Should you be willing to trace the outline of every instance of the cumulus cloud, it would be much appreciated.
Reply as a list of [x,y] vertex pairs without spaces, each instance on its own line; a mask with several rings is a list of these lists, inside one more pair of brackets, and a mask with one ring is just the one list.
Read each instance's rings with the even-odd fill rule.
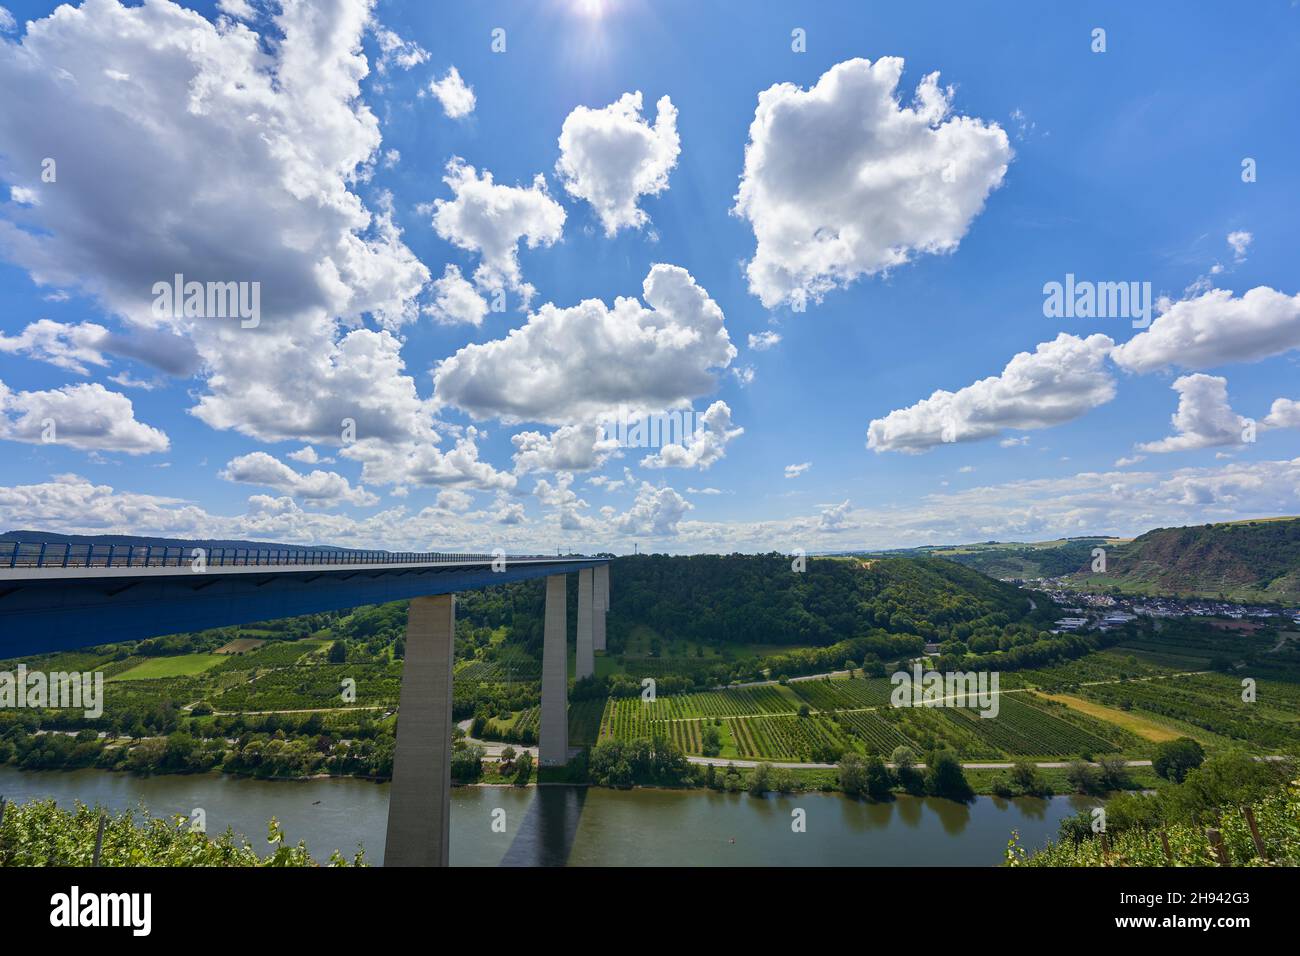
[[434,281],[432,285],[434,301],[422,310],[438,323],[450,325],[462,323],[480,326],[488,311],[488,305],[469,282],[463,278],[458,267],[453,264],[447,264],[442,278]]
[[332,461],[332,459],[323,459],[311,445],[307,445],[302,448],[286,454],[289,459],[305,464],[311,465],[320,463],[324,461]]
[[7,8],[0,6],[0,33],[12,33],[16,31],[17,25],[15,18]]
[[[692,518],[688,510],[674,523],[673,495],[641,487],[636,516],[621,516],[613,509],[597,518],[585,517],[577,507],[570,521],[573,539],[601,548],[630,548],[633,534],[643,547],[681,552],[788,551],[794,542],[808,550],[908,547],[939,542],[990,540],[1044,540],[1063,536],[1108,533],[1126,536],[1162,527],[1300,513],[1300,458],[1289,460],[1225,463],[1169,471],[1113,470],[979,486],[866,508],[823,505],[813,514],[758,521],[706,521]],[[61,475],[35,485],[0,486],[0,527],[38,526],[63,533],[122,533],[231,538],[414,550],[447,549],[484,550],[503,545],[509,553],[541,553],[553,550],[560,518],[528,522],[519,501],[502,492],[490,510],[457,515],[432,507],[414,513],[398,506],[359,519],[337,511],[303,510],[291,498],[254,495],[241,515],[214,515],[186,501],[118,490],[77,476]],[[653,520],[655,499],[662,505],[663,522]],[[822,512],[832,512],[822,529]]]
[[694,507],[671,487],[657,487],[645,481],[639,489],[635,500],[627,512],[616,517],[613,523],[617,530],[625,534],[640,534],[660,536],[676,535],[680,521]]
[[657,195],[668,188],[668,179],[681,149],[676,126],[677,111],[667,95],[659,99],[653,127],[642,116],[642,96],[640,92],[625,93],[614,103],[600,110],[578,105],[565,119],[559,139],[560,156],[555,171],[569,194],[592,204],[608,237],[614,235],[622,228],[643,226],[649,219],[637,203],[642,195]]
[[126,396],[108,390],[98,383],[70,385],[47,391],[13,391],[0,380],[0,439],[35,444],[65,445],[79,450],[124,452],[133,455],[167,451],[171,442],[164,432],[135,420],[133,403]]
[[26,326],[20,334],[8,336],[0,332],[0,353],[19,354],[83,375],[89,374],[87,365],[104,367],[109,364],[102,351],[109,334],[105,327],[93,323],[65,324],[46,319],[41,319]]
[[765,351],[777,345],[782,339],[781,334],[768,330],[756,334],[752,333],[748,335],[747,343],[750,350],[757,351]]
[[513,458],[516,475],[533,471],[585,471],[600,467],[618,450],[619,442],[614,438],[605,438],[603,428],[597,424],[562,426],[548,435],[535,431],[525,431],[512,436],[511,441],[516,449]]
[[473,276],[479,289],[491,290],[509,288],[519,293],[526,305],[535,290],[522,280],[517,251],[519,242],[524,240],[530,248],[552,245],[561,238],[566,215],[564,209],[549,196],[544,176],[539,173],[530,187],[497,185],[489,171],[478,172],[457,156],[448,161],[444,180],[452,189],[454,198],[434,200],[433,226],[438,235],[458,247],[479,254],[482,259]]
[[850,501],[847,499],[838,505],[830,506],[824,509],[819,516],[818,525],[819,530],[827,532],[840,532],[846,530],[849,526],[849,518],[851,511]]
[[710,393],[717,386],[712,370],[726,367],[737,353],[725,329],[723,312],[685,269],[655,263],[643,283],[644,304],[631,297],[617,297],[612,308],[593,298],[566,309],[547,303],[503,339],[468,345],[443,361],[433,372],[437,401],[458,407],[479,419],[497,417],[510,421],[535,421],[558,425],[607,421],[688,405],[691,399]]
[[517,482],[514,476],[497,470],[489,463],[480,459],[477,444],[478,432],[472,427],[460,435],[451,449],[444,451],[435,445],[441,438],[435,434],[428,442],[411,442],[391,443],[375,439],[360,439],[340,449],[341,456],[363,463],[362,482],[380,485],[435,485],[486,490],[512,490]]
[[1033,353],[1021,352],[1010,360],[1000,375],[986,378],[955,392],[937,390],[928,398],[869,423],[867,446],[876,451],[921,452],[941,443],[979,440],[995,436],[1005,429],[1029,430],[1049,427],[1073,420],[1115,397],[1115,382],[1104,361],[1114,345],[1109,337],[1097,333],[1084,339],[1062,332],[1055,340],[1039,344]]
[[256,17],[256,11],[248,0],[218,0],[217,9],[223,13],[236,19],[251,20]]
[[1128,371],[1144,374],[1170,365],[1190,369],[1206,369],[1229,363],[1251,362],[1300,348],[1300,294],[1290,296],[1261,285],[1236,298],[1230,290],[1213,289],[1194,298],[1182,300],[1171,305],[1154,320],[1150,327],[1114,349],[1112,359]]
[[[366,0],[287,1],[273,13],[274,42],[227,18],[215,23],[166,0],[129,7],[110,0],[89,0],[33,22],[20,43],[0,44],[0,88],[24,90],[0,107],[0,178],[40,193],[37,207],[0,207],[0,255],[26,269],[37,284],[87,293],[126,323],[120,355],[134,347],[142,358],[174,374],[203,374],[197,415],[215,428],[237,428],[253,437],[325,440],[346,416],[362,420],[368,394],[405,392],[397,417],[408,432],[414,384],[369,378],[401,368],[399,361],[351,367],[398,348],[380,332],[354,327],[368,316],[390,331],[417,316],[416,298],[429,272],[403,243],[385,195],[370,210],[352,189],[380,148],[379,122],[360,97],[359,83],[368,68],[359,43],[371,16]],[[153,315],[153,285],[180,273],[189,282],[260,282],[262,322],[253,330],[227,320]],[[40,182],[41,160],[45,157],[95,156],[94,164],[61,162],[56,187]],[[370,423],[376,431],[394,428],[383,414]],[[127,76],[106,84],[106,70]]]
[[1240,263],[1245,261],[1247,252],[1253,240],[1253,234],[1247,231],[1232,231],[1226,237],[1227,244],[1232,248],[1235,262]]
[[792,478],[797,477],[811,468],[812,462],[802,462],[804,463],[786,465],[784,469],[784,474],[786,478]]
[[173,374],[188,375],[196,369],[197,357],[189,340],[161,331],[133,330],[126,334],[116,333],[97,323],[85,322],[74,324],[41,319],[27,325],[20,333],[10,336],[0,333],[0,353],[20,355],[83,375],[91,374],[87,366],[106,367],[110,364],[105,353],[136,359]]
[[940,88],[937,72],[924,76],[909,107],[900,104],[897,89],[903,68],[902,58],[886,57],[875,61],[854,59],[835,65],[808,91],[787,82],[760,92],[734,211],[751,222],[758,246],[747,267],[750,290],[769,308],[787,302],[800,309],[808,297],[818,300],[830,289],[908,262],[916,255],[954,251],[993,190],[1001,184],[1013,152],[1001,126],[970,117],[950,116],[952,88]]
[[408,70],[428,60],[430,56],[429,52],[421,47],[417,42],[405,40],[390,29],[380,27],[374,31],[381,53],[376,63],[376,69],[381,74],[385,74],[392,65],[404,70]]
[[1242,443],[1246,420],[1231,410],[1227,394],[1227,382],[1226,378],[1197,373],[1180,377],[1173,382],[1171,387],[1179,393],[1178,409],[1170,418],[1177,434],[1157,441],[1138,445],[1138,451],[1150,453],[1163,453]]
[[697,468],[705,470],[725,456],[727,445],[745,432],[741,427],[732,428],[731,408],[721,400],[714,402],[699,418],[696,429],[683,443],[667,443],[657,453],[642,458],[641,465],[646,468]]
[[476,99],[473,88],[464,82],[454,64],[442,78],[430,81],[428,90],[440,103],[446,116],[453,119],[458,119],[468,115],[475,109]]
[[1260,424],[1260,428],[1300,428],[1300,401],[1280,397],[1273,402],[1269,413]]
[[293,497],[326,507],[336,506],[344,503],[360,506],[370,506],[378,503],[378,497],[359,486],[353,487],[343,475],[323,470],[314,470],[305,476],[269,454],[260,451],[233,458],[219,473],[219,477],[228,481],[267,487]]
[[473,503],[473,496],[467,492],[456,489],[444,489],[437,494],[436,504],[439,509],[456,513],[464,513],[470,509]]
[[596,527],[595,519],[581,513],[589,505],[570,489],[575,477],[569,473],[560,473],[555,476],[555,483],[540,478],[535,484],[533,493],[543,506],[553,509],[557,515],[559,528],[565,531],[575,531],[590,530]]

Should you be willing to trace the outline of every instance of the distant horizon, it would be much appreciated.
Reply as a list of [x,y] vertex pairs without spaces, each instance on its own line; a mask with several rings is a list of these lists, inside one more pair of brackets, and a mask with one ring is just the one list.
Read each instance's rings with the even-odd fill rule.
[[[26,528],[0,531],[0,543],[18,535],[45,536],[52,538],[84,539],[99,538],[126,538],[163,541],[179,545],[214,543],[228,547],[262,547],[295,550],[381,551],[392,552],[411,550],[434,552],[464,552],[478,549],[449,546],[440,548],[412,549],[387,548],[379,546],[369,548],[337,545],[332,543],[311,543],[250,539],[194,538],[117,532],[77,533],[49,532]],[[953,542],[895,547],[853,547],[805,552],[812,557],[922,550],[941,550],[986,545],[1014,545],[1033,546],[1059,540],[1069,541],[1094,539],[1131,540],[1153,531],[1268,521],[1300,520],[1300,515],[1275,515],[1241,519],[1225,522],[1202,522],[1185,525],[1151,527],[1133,534],[1095,534],[1063,535],[1033,540],[1015,540],[1011,539]],[[643,550],[616,555],[620,557],[653,554],[667,554],[676,556],[774,553],[771,551],[699,551],[693,552],[651,551]],[[590,554],[606,552],[607,548],[565,550],[561,553]],[[548,554],[557,551],[552,549],[533,552],[506,549],[507,553],[529,553]]]

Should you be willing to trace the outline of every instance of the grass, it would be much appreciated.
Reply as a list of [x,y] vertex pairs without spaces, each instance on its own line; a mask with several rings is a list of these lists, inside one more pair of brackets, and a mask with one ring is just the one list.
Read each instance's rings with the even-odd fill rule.
[[1185,735],[1147,718],[1122,709],[1109,707],[1092,701],[1066,694],[1049,694],[1040,692],[1044,698],[1061,703],[1072,709],[1106,722],[1116,725],[1144,739],[1158,743],[1172,740]]
[[223,662],[223,657],[211,654],[187,654],[174,656],[141,659],[139,663],[122,672],[111,677],[108,681],[144,680],[192,676],[202,673]]

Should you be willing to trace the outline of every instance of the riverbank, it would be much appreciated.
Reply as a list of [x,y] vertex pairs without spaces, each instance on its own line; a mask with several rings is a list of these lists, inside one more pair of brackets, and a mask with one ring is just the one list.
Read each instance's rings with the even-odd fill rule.
[[[1074,797],[1001,799],[981,796],[967,805],[934,798],[903,797],[879,804],[824,792],[761,796],[656,788],[626,790],[565,786],[471,786],[452,789],[451,858],[455,866],[530,865],[800,865],[999,865],[1012,829],[1020,833],[1023,846],[1042,846],[1055,835],[1060,820],[1098,801]],[[360,844],[370,865],[382,863],[389,785],[341,777],[303,781],[267,781],[208,774],[139,777],[93,770],[28,772],[0,766],[0,792],[13,802],[52,798],[66,808],[78,800],[118,811],[145,806],[156,816],[179,815],[190,818],[195,809],[204,809],[208,833],[215,836],[229,827],[262,851],[269,819],[276,817],[289,845],[303,840],[314,859],[325,860],[336,850],[351,859]],[[803,810],[803,831],[794,831],[795,810]]]

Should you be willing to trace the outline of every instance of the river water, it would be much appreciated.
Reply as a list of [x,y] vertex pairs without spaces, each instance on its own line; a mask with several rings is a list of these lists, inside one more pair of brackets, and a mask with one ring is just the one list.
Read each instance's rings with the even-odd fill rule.
[[[628,791],[547,786],[526,788],[460,787],[452,789],[451,864],[467,866],[528,865],[740,865],[744,866],[823,865],[998,865],[1012,829],[1019,830],[1022,845],[1036,849],[1054,836],[1060,819],[1097,802],[1075,797],[1006,800],[980,796],[969,807],[941,799],[902,797],[891,803],[872,804],[825,792],[756,798],[743,794],[643,789]],[[146,806],[155,815],[185,814],[202,807],[210,835],[231,827],[262,850],[268,818],[278,817],[290,842],[304,841],[318,861],[337,848],[350,857],[360,842],[371,865],[382,863],[389,785],[345,778],[290,782],[264,781],[217,775],[139,777],[96,770],[26,772],[0,765],[0,794],[13,802],[52,797],[68,807],[76,800],[117,810]],[[794,832],[798,811],[802,811],[803,832]]]

